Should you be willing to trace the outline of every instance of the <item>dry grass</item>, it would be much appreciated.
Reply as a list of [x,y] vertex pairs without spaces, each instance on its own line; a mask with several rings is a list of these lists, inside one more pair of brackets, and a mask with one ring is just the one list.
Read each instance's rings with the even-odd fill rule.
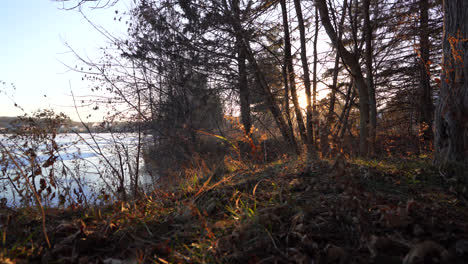
[[[168,181],[165,187],[157,190],[137,201],[129,203],[117,202],[106,207],[83,210],[46,210],[52,246],[49,251],[40,235],[39,214],[27,209],[10,210],[8,223],[1,226],[5,238],[0,259],[6,263],[10,260],[21,262],[94,263],[309,263],[378,263],[383,259],[396,261],[386,263],[402,263],[405,256],[422,252],[421,246],[430,245],[438,254],[429,256],[443,261],[450,257],[450,263],[460,263],[467,252],[457,252],[455,246],[468,238],[467,212],[464,198],[446,186],[438,186],[428,177],[437,177],[436,173],[420,178],[418,182],[403,181],[407,172],[398,163],[357,160],[350,163],[345,160],[340,164],[318,163],[306,165],[302,159],[285,159],[266,165],[241,165],[235,160],[225,159],[224,164],[210,167],[201,161],[183,173],[188,176],[172,185]],[[414,171],[418,165],[411,164],[407,170]],[[418,244],[427,240],[432,243]],[[437,247],[446,251],[437,252]]]

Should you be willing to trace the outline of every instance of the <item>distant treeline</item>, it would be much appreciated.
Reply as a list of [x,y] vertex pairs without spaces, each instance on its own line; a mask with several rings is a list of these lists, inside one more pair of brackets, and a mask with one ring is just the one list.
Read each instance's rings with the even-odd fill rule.
[[[109,131],[118,132],[133,132],[137,131],[138,126],[136,122],[127,122],[129,121],[121,122],[87,122],[83,123],[71,120],[67,120],[58,130],[59,133],[82,132],[88,132],[88,128],[92,132],[111,132]],[[21,122],[17,122],[21,119],[17,117],[0,116],[0,131],[8,133],[14,133],[21,124]]]
[[0,128],[3,129],[9,127],[10,123],[18,118],[16,117],[10,117],[4,116],[0,116]]

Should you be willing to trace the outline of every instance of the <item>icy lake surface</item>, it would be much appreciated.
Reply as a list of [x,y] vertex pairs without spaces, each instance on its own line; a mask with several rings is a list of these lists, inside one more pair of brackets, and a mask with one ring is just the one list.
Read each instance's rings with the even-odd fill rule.
[[[47,201],[52,205],[57,204],[60,194],[79,200],[95,201],[103,194],[115,194],[119,180],[118,175],[124,175],[126,187],[131,186],[129,175],[135,174],[137,162],[136,157],[138,141],[138,135],[130,133],[97,133],[92,135],[88,134],[58,134],[55,140],[60,151],[54,155],[58,157],[52,167],[42,167],[42,174],[36,177],[36,186],[40,186],[40,177],[45,178],[47,183],[51,168],[59,186],[51,191],[56,193],[54,198]],[[15,164],[10,160],[9,155],[3,155],[0,165],[0,198],[6,198],[9,206],[21,205],[22,199],[9,179],[16,178],[19,174]],[[22,149],[22,142],[12,142],[7,135],[0,135],[0,141],[13,155],[17,163],[29,165],[30,161]],[[153,184],[153,178],[145,172],[143,160],[140,156],[139,165],[139,186],[149,186]],[[46,144],[40,146],[36,159],[37,164],[43,164],[51,155],[46,152]],[[26,183],[22,181],[17,183],[17,188]],[[144,144],[144,137],[142,137],[142,144]]]

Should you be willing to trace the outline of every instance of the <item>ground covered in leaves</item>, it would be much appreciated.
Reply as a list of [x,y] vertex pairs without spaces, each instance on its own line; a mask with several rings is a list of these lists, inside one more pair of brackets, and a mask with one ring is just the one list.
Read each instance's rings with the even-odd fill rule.
[[297,159],[279,161],[266,165],[239,166],[221,173],[215,172],[182,187],[159,190],[135,202],[117,202],[105,207],[85,209],[47,209],[47,231],[53,247],[48,248],[43,238],[40,214],[33,209],[14,209],[4,207],[0,209],[0,263],[270,263],[405,263],[468,263],[468,208],[462,185],[448,175],[440,174],[427,158],[404,158],[380,160],[346,160],[340,157],[335,160],[310,163]]

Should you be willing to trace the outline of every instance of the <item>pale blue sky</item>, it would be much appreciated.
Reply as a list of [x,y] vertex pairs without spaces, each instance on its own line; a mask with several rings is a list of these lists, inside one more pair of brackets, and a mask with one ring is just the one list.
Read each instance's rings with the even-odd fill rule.
[[[6,82],[5,86],[0,82],[0,116],[7,116],[22,115],[22,111],[15,107],[11,98],[28,112],[41,108],[51,108],[69,114],[73,119],[77,119],[70,94],[69,81],[71,81],[73,92],[80,95],[87,95],[91,93],[86,82],[81,81],[81,75],[70,71],[61,62],[73,66],[77,64],[75,57],[70,53],[68,48],[64,45],[64,41],[70,44],[80,55],[95,58],[99,57],[98,48],[106,46],[106,39],[91,26],[77,10],[69,11],[61,10],[62,4],[49,0],[2,0],[0,7],[0,80]],[[115,10],[119,10],[119,14],[129,9],[131,0],[120,0],[117,6],[104,9],[97,9],[83,8],[83,12],[95,23],[105,28],[113,34],[122,35],[126,32],[125,22],[114,22]],[[93,112],[93,121],[99,117],[99,113]],[[89,113],[85,109],[81,109],[83,117]],[[16,90],[11,87],[11,83],[15,84]]]

